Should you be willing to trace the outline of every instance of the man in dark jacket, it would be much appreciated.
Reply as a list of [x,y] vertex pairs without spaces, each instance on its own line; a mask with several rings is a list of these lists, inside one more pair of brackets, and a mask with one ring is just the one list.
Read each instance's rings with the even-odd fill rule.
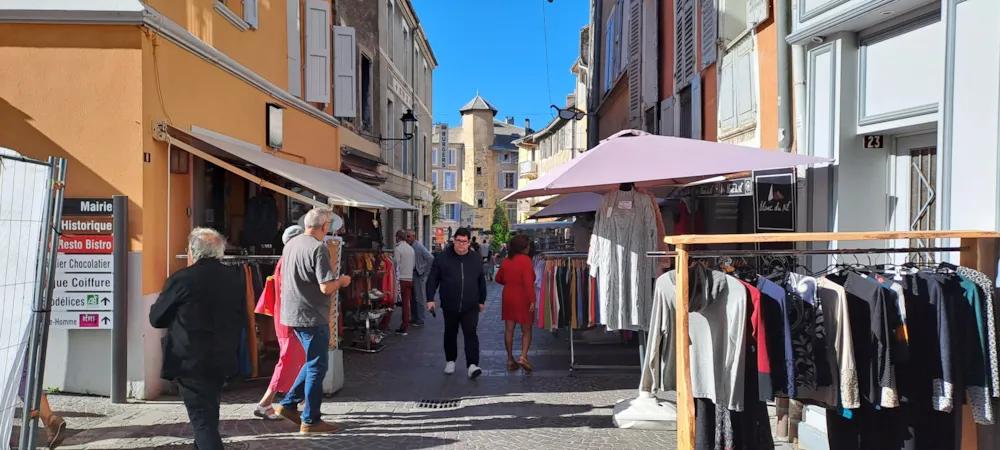
[[160,295],[150,310],[149,321],[154,328],[167,329],[163,345],[162,379],[176,382],[194,430],[196,450],[224,450],[219,428],[220,403],[222,388],[226,379],[238,373],[238,351],[241,328],[246,324],[246,287],[238,268],[224,266],[220,260],[224,253],[226,242],[220,234],[213,229],[199,228],[192,231],[189,237],[188,266],[168,278]]
[[[459,328],[462,330],[469,377],[474,379],[481,375],[482,371],[479,366],[479,342],[477,334],[479,315],[484,309],[487,292],[481,254],[470,251],[471,240],[470,231],[463,227],[455,231],[452,244],[436,255],[427,282],[427,295],[430,300],[438,293],[445,322],[444,343],[446,361],[445,374],[452,374],[455,370],[455,362],[458,356],[457,339]],[[436,303],[431,301],[426,304],[429,311],[433,311]]]

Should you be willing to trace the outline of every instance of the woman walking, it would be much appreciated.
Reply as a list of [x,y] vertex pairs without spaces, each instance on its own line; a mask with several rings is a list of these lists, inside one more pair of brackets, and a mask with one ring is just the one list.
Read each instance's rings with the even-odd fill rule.
[[[507,369],[512,371],[521,368],[528,372],[534,370],[527,358],[530,347],[534,320],[534,314],[536,301],[535,290],[535,273],[531,259],[528,255],[530,244],[528,237],[524,235],[517,235],[510,242],[508,246],[508,257],[502,260],[495,278],[496,282],[504,286],[502,296],[502,318],[505,322],[505,344],[508,356]],[[522,340],[522,349],[520,358],[516,360],[513,355],[513,338],[516,325],[520,325]]]
[[[52,412],[46,393],[42,392],[39,401],[39,411],[32,411],[32,416],[37,416],[41,421],[46,431],[48,449],[56,449],[66,437],[66,422],[60,417]],[[27,349],[25,349],[25,360],[22,370],[18,393],[19,398],[24,402],[27,382],[28,370]],[[17,444],[15,436],[11,436],[10,444],[11,448],[15,448]]]
[[[275,318],[274,327],[279,346],[279,359],[276,365],[269,385],[259,403],[254,407],[253,415],[266,420],[278,420],[282,417],[277,415],[272,406],[275,396],[278,392],[287,393],[292,386],[305,363],[306,355],[300,342],[291,329],[280,323],[282,266],[283,261],[279,259],[272,277],[270,277],[258,302],[255,313],[269,315]],[[304,228],[298,225],[294,225],[287,228],[283,233],[282,240],[285,244],[294,237],[304,233]]]

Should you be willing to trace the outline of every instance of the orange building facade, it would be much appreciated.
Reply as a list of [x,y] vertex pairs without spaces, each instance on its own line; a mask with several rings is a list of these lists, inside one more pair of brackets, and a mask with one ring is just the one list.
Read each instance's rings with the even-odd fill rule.
[[[0,110],[0,145],[34,158],[60,157],[68,159],[67,198],[107,198],[119,194],[129,197],[129,397],[154,398],[161,393],[159,331],[149,328],[146,315],[168,276],[185,265],[187,235],[193,227],[214,224],[237,247],[247,200],[260,190],[261,179],[286,189],[292,195],[275,195],[280,225],[290,223],[285,215],[295,204],[319,204],[317,194],[335,205],[360,205],[374,208],[407,208],[371,187],[340,174],[342,137],[351,142],[361,139],[339,126],[332,69],[331,5],[329,0],[250,1],[192,0],[110,0],[93,7],[69,0],[59,9],[41,9],[29,0],[12,0],[0,6]],[[107,380],[103,368],[78,358],[100,359],[101,331],[53,329],[45,385],[69,392],[107,394],[106,380],[94,385],[89,379]],[[206,159],[222,162],[225,206],[205,205]],[[297,173],[318,169],[319,183],[304,183]],[[268,160],[295,163],[279,176]],[[254,151],[252,163],[238,155]]]

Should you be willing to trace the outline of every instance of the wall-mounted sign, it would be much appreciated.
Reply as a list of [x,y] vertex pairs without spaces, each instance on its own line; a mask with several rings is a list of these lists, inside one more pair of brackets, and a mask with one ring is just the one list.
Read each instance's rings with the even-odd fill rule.
[[763,171],[755,171],[752,176],[754,187],[755,226],[757,232],[795,232],[796,202],[796,176],[794,168]]
[[111,235],[113,230],[113,225],[112,216],[68,216],[64,215],[61,219],[62,233],[76,235]]
[[750,178],[745,178],[707,184],[692,187],[695,196],[700,197],[740,197],[753,195],[752,187],[753,183]]
[[[115,275],[114,274],[113,235],[88,234],[75,236],[65,235],[60,239],[59,252],[56,262],[50,325],[54,328],[69,329],[110,329],[113,321]],[[80,218],[67,218],[62,221],[77,221],[81,227],[90,228],[95,225]],[[70,229],[66,229],[65,233],[75,233]]]
[[52,311],[50,314],[50,324],[51,328],[69,329],[111,329],[113,324],[113,313],[109,311],[83,312],[74,311]]
[[63,215],[68,216],[111,216],[113,213],[113,203],[111,199],[75,198],[65,198],[63,206]]
[[867,135],[863,137],[864,141],[864,148],[869,149],[880,149],[884,148],[884,142],[883,135]]

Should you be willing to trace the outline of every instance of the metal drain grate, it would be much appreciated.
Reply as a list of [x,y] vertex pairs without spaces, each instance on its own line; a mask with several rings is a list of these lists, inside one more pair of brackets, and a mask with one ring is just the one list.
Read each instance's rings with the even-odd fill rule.
[[459,406],[460,400],[435,400],[423,399],[418,402],[417,408],[428,409],[435,409],[456,408]]

